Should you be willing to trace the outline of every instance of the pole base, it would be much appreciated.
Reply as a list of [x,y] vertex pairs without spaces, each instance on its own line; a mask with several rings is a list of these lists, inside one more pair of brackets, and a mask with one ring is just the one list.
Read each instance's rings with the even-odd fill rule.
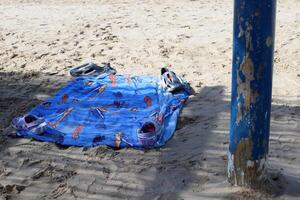
[[267,173],[265,172],[266,166],[266,157],[261,158],[263,159],[255,160],[251,160],[252,148],[252,141],[248,139],[244,139],[240,141],[234,154],[228,152],[228,181],[232,184],[238,186],[254,187],[259,187],[260,184],[263,179],[265,174]]

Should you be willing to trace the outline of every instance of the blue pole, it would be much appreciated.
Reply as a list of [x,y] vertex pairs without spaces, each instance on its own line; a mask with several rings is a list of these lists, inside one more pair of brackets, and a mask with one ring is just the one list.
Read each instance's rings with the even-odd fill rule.
[[232,84],[231,110],[230,133],[230,140],[228,158],[228,174],[229,182],[236,185],[243,186],[253,186],[261,180],[264,174],[269,142],[270,120],[272,88],[272,73],[273,63],[275,27],[276,0],[234,0],[234,19],[233,42]]

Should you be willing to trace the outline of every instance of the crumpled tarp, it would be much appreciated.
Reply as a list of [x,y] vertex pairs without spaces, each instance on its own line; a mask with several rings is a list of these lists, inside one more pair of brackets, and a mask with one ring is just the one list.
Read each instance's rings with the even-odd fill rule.
[[61,89],[51,98],[37,106],[28,114],[36,116],[44,120],[44,127],[38,131],[34,129],[17,130],[17,135],[42,141],[54,142],[61,145],[84,146],[89,146],[106,145],[119,148],[125,147],[146,148],[159,147],[165,144],[173,135],[176,128],[177,119],[185,101],[189,96],[186,91],[181,91],[175,94],[164,91],[159,84],[159,77],[139,76],[128,76],[108,74],[104,74],[97,77],[80,77],[70,83]]

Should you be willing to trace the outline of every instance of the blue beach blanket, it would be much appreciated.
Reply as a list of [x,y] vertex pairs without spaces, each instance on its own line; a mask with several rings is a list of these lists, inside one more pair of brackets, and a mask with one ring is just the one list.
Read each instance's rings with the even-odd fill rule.
[[[141,148],[146,148],[159,147],[163,145],[171,138],[175,131],[178,116],[185,102],[189,95],[186,91],[180,91],[175,94],[167,92],[160,87],[159,81],[159,77],[139,76],[128,76],[109,74],[103,74],[96,77],[79,77],[61,89],[51,98],[36,107],[23,117],[14,119],[13,123],[17,129],[17,135],[22,137],[33,138],[37,140],[52,142],[63,145],[82,146],[89,146],[106,145],[118,148],[128,147]],[[26,125],[22,124],[26,120]]]

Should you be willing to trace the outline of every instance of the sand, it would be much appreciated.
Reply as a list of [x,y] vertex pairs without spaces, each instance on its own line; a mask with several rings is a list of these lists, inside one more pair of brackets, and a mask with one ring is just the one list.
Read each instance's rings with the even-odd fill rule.
[[[227,157],[229,126],[232,40],[232,0],[167,0],[163,1],[153,0],[145,1],[125,0],[120,1],[106,0],[93,1],[65,0],[57,1],[35,0],[0,0],[0,7],[0,147],[0,199],[152,199],[300,199],[300,45],[300,2],[296,0],[279,0],[278,5],[271,129],[269,160],[270,182],[274,187],[271,192],[257,192],[237,187],[232,187],[226,182]],[[190,82],[197,93],[191,97],[182,112],[175,135],[164,148],[145,151],[129,149],[115,150],[104,147],[87,148],[63,147],[50,143],[44,143],[27,139],[15,138],[13,129],[9,126],[12,118],[24,114],[51,95],[70,80],[69,68],[92,60],[97,63],[110,62],[119,73],[135,75],[140,74],[159,74],[159,69],[166,65],[172,65],[173,70]]]

